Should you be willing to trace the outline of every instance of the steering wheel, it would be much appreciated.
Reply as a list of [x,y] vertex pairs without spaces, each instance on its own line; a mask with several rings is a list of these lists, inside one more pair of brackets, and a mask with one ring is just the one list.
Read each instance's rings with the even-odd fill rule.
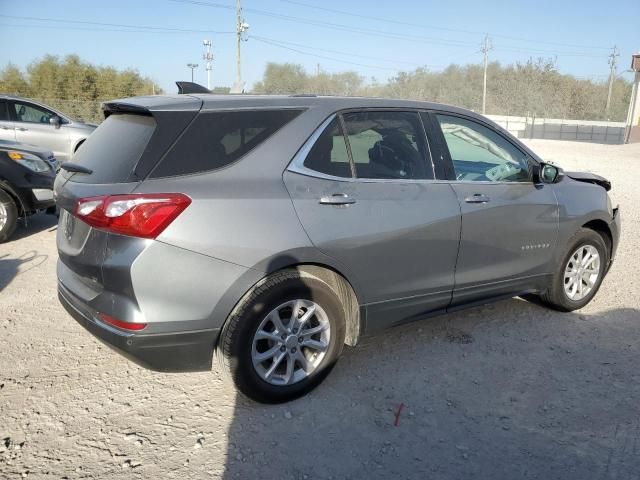
[[494,181],[498,181],[503,180],[519,172],[520,168],[510,163],[503,163],[489,169],[484,174],[489,180]]

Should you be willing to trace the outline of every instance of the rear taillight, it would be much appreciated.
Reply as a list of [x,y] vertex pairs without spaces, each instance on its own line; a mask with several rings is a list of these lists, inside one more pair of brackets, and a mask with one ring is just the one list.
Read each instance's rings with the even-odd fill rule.
[[148,325],[145,323],[141,323],[127,322],[120,320],[114,318],[108,315],[100,313],[98,316],[100,320],[106,323],[116,327],[123,330],[135,331],[139,331],[144,329]]
[[137,194],[91,197],[78,200],[74,208],[73,214],[91,226],[100,229],[119,234],[151,239],[155,238],[191,203],[191,199],[185,195],[176,193],[168,194]]

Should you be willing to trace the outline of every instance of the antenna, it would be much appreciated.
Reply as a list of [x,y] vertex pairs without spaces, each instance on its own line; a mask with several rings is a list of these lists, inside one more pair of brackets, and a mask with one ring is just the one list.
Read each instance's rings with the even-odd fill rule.
[[211,90],[211,79],[212,61],[214,60],[214,56],[212,52],[212,44],[211,40],[204,39],[203,42],[203,46],[206,47],[206,51],[203,54],[203,58],[206,62],[207,78],[207,88]]

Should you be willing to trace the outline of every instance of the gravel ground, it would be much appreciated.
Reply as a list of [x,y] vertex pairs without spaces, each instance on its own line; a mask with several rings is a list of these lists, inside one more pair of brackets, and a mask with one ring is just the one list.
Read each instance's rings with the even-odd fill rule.
[[[348,349],[326,382],[307,397],[282,406],[262,406],[238,396],[217,371],[195,374],[161,374],[143,370],[98,343],[62,310],[56,298],[54,218],[43,215],[35,217],[11,242],[0,246],[0,477],[109,478],[250,478],[315,479],[371,478],[462,479],[562,478],[567,479],[639,478],[640,466],[640,310],[640,210],[639,205],[640,145],[611,146],[551,141],[531,141],[532,148],[570,170],[579,169],[601,173],[613,181],[615,200],[621,204],[624,230],[616,262],[595,300],[581,311],[563,315],[517,299],[409,325],[366,340],[356,349]],[[403,403],[398,426],[394,426],[395,414]]]

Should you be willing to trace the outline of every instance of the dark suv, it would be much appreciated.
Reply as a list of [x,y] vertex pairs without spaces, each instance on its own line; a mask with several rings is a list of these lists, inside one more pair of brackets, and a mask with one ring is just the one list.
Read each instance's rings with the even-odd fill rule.
[[55,204],[52,190],[58,163],[52,152],[35,146],[21,144],[14,142],[0,141],[0,243],[7,241],[15,230],[19,218],[28,216],[42,210],[55,211]]
[[261,96],[217,96],[204,94],[124,99],[104,104],[106,119],[56,179],[55,190],[61,213],[57,239],[59,296],[66,309],[93,334],[142,365],[164,371],[210,370],[214,351],[241,391],[259,401],[281,402],[299,396],[321,382],[336,361],[344,345],[356,345],[363,334],[457,309],[523,294],[539,295],[550,307],[567,311],[581,308],[593,298],[611,264],[618,243],[620,215],[606,194],[610,183],[596,175],[569,173],[545,162],[515,138],[484,117],[459,108],[420,102],[361,98]]

